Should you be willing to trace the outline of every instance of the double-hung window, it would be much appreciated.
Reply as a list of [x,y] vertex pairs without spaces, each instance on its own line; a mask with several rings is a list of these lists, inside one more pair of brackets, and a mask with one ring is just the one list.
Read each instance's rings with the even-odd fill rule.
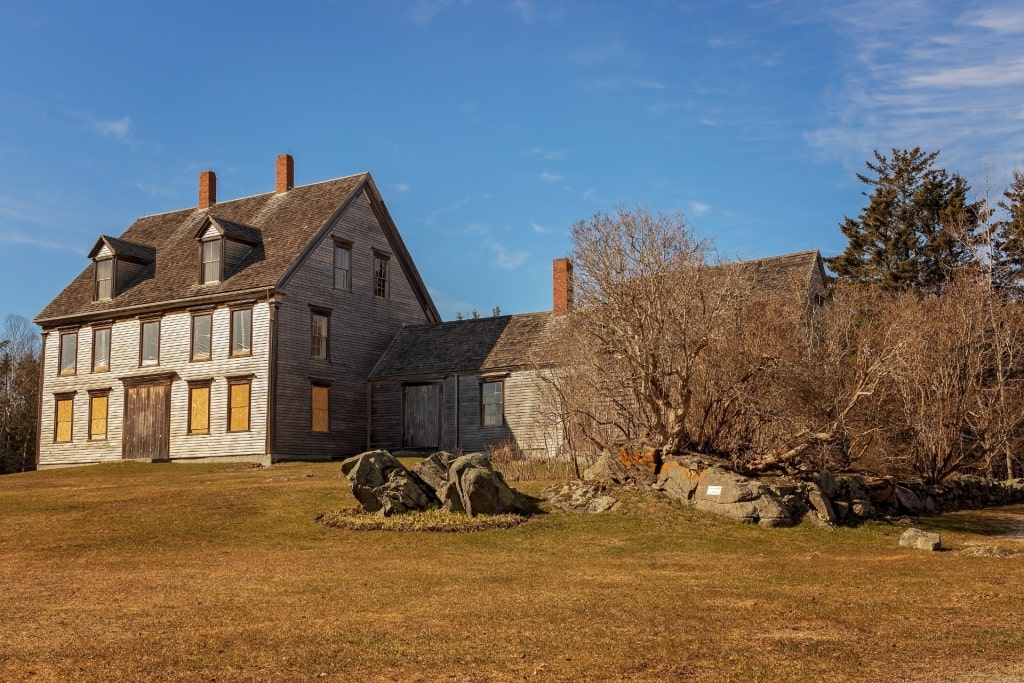
[[160,319],[141,322],[140,338],[140,365],[144,366],[159,365],[160,345]]
[[387,256],[380,254],[374,254],[374,294],[376,298],[388,299],[389,293],[388,279],[389,261]]
[[240,308],[231,310],[231,356],[242,356],[251,355],[252,349],[252,308]]
[[215,239],[202,242],[201,284],[212,283],[219,282],[222,278],[222,243],[220,239]]
[[212,313],[193,314],[192,319],[191,354],[191,361],[203,361],[210,360],[212,356],[212,321],[213,317]]
[[311,358],[321,360],[329,360],[329,332],[330,312],[326,310],[316,309],[311,310]]
[[334,247],[334,289],[347,291],[351,290],[351,244],[340,242],[335,242]]
[[111,331],[111,327],[98,327],[93,329],[92,366],[92,372],[105,372],[110,370],[110,351]]
[[77,331],[61,333],[60,338],[59,363],[59,375],[76,375],[77,359],[77,343],[78,335]]
[[107,258],[95,261],[95,289],[94,296],[95,300],[111,299],[113,295],[113,258]]
[[484,427],[499,427],[503,425],[503,381],[483,381],[480,386],[481,394],[481,425]]

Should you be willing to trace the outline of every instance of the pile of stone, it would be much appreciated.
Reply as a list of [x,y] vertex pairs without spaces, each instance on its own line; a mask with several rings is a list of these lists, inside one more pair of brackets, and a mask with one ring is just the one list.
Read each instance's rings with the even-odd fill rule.
[[479,453],[457,456],[444,452],[434,453],[409,470],[387,451],[380,450],[363,453],[341,462],[341,471],[348,481],[354,496],[365,510],[385,516],[435,508],[439,508],[471,516],[513,513],[526,514],[532,511],[532,500],[508,486],[500,472],[495,470],[486,455]]
[[707,511],[767,527],[789,526],[803,519],[830,528],[840,524],[853,524],[869,518],[896,518],[971,508],[1024,503],[1024,479],[1002,481],[970,476],[956,477],[941,485],[927,485],[919,481],[902,481],[894,477],[876,477],[820,471],[804,479],[781,477],[770,479],[749,478],[726,469],[721,462],[699,455],[662,457],[644,445],[634,448],[623,446],[604,452],[595,464],[583,473],[586,481],[621,486],[648,487]]

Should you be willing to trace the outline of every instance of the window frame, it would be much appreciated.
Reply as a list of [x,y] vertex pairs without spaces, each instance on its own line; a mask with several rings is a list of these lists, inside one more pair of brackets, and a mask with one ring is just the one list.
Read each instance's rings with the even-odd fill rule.
[[[253,305],[246,305],[244,306],[237,306],[230,308],[230,312],[229,357],[244,357],[252,355],[253,337],[252,333],[253,325]],[[236,314],[242,314],[243,312],[248,314],[247,336],[248,340],[248,348],[243,350],[235,350],[237,333],[236,326]]]
[[[188,409],[187,430],[186,434],[189,436],[198,435],[210,435],[210,415],[212,399],[212,388],[213,380],[210,378],[202,380],[191,380],[187,382],[188,390]],[[196,390],[206,390],[206,396],[205,414],[206,424],[206,430],[202,431],[195,429],[193,422],[193,395]]]
[[[54,420],[53,443],[73,443],[74,439],[74,406],[75,392],[67,392],[54,394]],[[60,439],[60,405],[64,402],[70,403],[70,408],[69,412],[70,418],[68,422],[68,439]]]
[[[331,388],[331,382],[325,380],[311,379],[310,387],[310,433],[321,435],[331,433],[331,412],[330,408]],[[324,411],[325,429],[317,429],[317,420],[316,395],[318,389],[326,392],[326,398]]]
[[[241,377],[231,377],[227,378],[227,413],[226,432],[231,433],[243,433],[251,431],[252,414],[252,376],[249,375]],[[233,391],[235,386],[245,386],[247,389],[247,395],[246,416],[247,420],[245,429],[234,429],[232,419],[234,406],[232,405]]]
[[378,251],[374,251],[373,262],[373,292],[375,298],[387,301],[390,296],[390,255]]
[[[112,325],[100,325],[92,327],[92,347],[91,372],[96,373],[109,372],[111,367]],[[97,333],[106,332],[106,366],[99,366],[97,363],[97,357],[96,350],[100,346],[97,342]]]
[[[337,291],[352,291],[352,242],[335,238],[333,244],[332,266],[333,280],[333,289]],[[340,268],[338,261],[339,253],[343,253],[347,254],[348,264],[346,269]],[[340,272],[345,273],[345,279],[344,286],[338,287],[338,276]]]
[[[504,378],[482,378],[480,381],[480,427],[486,429],[501,428],[506,426],[504,411],[505,400],[504,395],[505,382]],[[492,401],[488,402],[485,396],[485,386],[498,384],[500,388],[497,402]],[[499,407],[498,424],[489,424],[487,421],[487,413],[486,409],[488,405],[496,405]]]
[[[105,389],[92,390],[88,390],[89,402],[88,441],[107,441],[109,436],[109,398],[111,391],[110,387]],[[95,418],[95,403],[97,399],[103,399],[104,403],[103,425],[104,429],[102,437],[97,437],[94,432]]]
[[[223,236],[212,239],[204,239],[200,241],[200,256],[199,263],[200,267],[199,280],[200,284],[216,284],[224,281],[224,254],[225,248]],[[217,254],[216,279],[207,279],[206,274],[206,265],[208,262],[206,259],[206,246],[216,244]],[[212,260],[208,263],[215,263]]]
[[[75,376],[77,372],[78,338],[79,329],[61,331],[59,337],[58,361],[57,365],[58,369],[58,376]],[[65,358],[66,340],[73,338],[74,350],[70,366],[65,367]]]
[[[139,367],[151,367],[160,365],[161,345],[162,327],[161,322],[161,318],[156,318],[140,319],[139,334]],[[146,328],[151,329],[152,324],[156,326],[156,356],[154,360],[146,359],[145,352]]]
[[[192,312],[191,319],[189,357],[189,362],[204,362],[212,360],[213,356],[212,350],[213,334],[213,310]],[[196,320],[203,317],[209,317],[209,327],[207,331],[208,351],[204,358],[196,356]]]
[[[93,297],[94,301],[108,300],[115,297],[115,283],[116,259],[113,257],[94,260],[94,288]],[[100,268],[101,264],[105,266],[108,264],[110,269],[109,278],[100,279]],[[109,282],[109,291],[107,296],[101,296],[100,285],[101,282]]]
[[[314,306],[310,306],[311,335],[310,340],[310,357],[314,360],[321,360],[330,363],[331,357],[330,351],[331,329],[331,321],[332,313],[331,309]],[[317,318],[323,318],[325,322],[325,327],[322,339],[323,347],[323,351],[322,355],[317,355],[316,350],[317,331],[315,324]]]

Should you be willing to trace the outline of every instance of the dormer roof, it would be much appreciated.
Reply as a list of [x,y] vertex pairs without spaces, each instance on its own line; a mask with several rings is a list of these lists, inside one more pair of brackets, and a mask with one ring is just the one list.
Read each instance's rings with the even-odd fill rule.
[[235,241],[255,246],[262,241],[262,233],[260,229],[224,218],[210,215],[203,225],[196,231],[195,239],[201,239],[211,228],[220,235]]
[[88,254],[89,259],[95,259],[108,253],[113,256],[142,264],[152,263],[156,257],[156,251],[153,247],[102,234]]

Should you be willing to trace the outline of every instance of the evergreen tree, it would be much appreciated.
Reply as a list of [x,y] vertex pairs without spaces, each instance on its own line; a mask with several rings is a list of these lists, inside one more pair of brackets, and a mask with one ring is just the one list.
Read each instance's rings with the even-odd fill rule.
[[925,153],[919,147],[912,150],[893,149],[891,159],[875,150],[875,161],[866,164],[873,175],[856,174],[860,181],[874,188],[870,195],[863,192],[870,200],[857,219],[846,218],[839,226],[850,242],[842,255],[825,260],[829,267],[839,277],[854,281],[878,284],[891,291],[909,287],[926,288],[941,288],[953,270],[971,262],[974,257],[973,249],[979,227],[979,204],[968,202],[969,185],[962,177],[933,166],[940,152]]
[[1005,217],[993,224],[992,255],[993,279],[998,286],[1007,287],[1020,287],[1024,278],[1024,173],[1015,169],[1010,187],[1003,192],[1003,198],[996,205],[1005,212]]

